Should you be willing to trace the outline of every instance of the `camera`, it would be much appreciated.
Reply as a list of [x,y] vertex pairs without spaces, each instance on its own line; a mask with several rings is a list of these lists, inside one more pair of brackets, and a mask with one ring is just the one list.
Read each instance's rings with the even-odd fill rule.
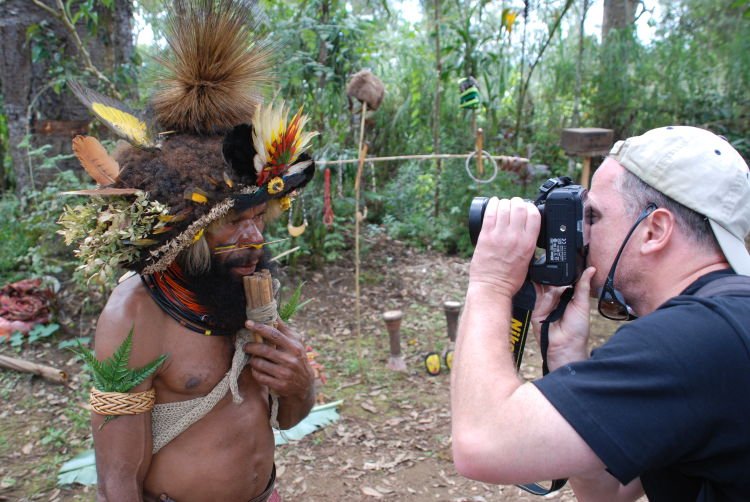
[[[536,246],[543,251],[529,265],[529,279],[540,284],[559,286],[571,285],[577,280],[584,269],[587,247],[584,237],[584,206],[588,192],[584,187],[574,184],[569,177],[559,177],[550,179],[541,185],[534,203],[541,213],[541,226]],[[484,215],[489,197],[474,197],[469,210],[469,230],[472,243],[475,247],[482,226]]]

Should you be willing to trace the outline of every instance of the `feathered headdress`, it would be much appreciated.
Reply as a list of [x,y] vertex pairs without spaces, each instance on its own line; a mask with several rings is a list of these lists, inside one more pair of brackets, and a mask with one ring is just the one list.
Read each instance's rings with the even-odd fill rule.
[[270,43],[256,36],[258,12],[250,0],[178,0],[171,3],[166,29],[169,51],[158,60],[162,70],[151,98],[151,115],[138,114],[121,103],[71,81],[70,88],[92,113],[128,144],[111,157],[94,137],[75,137],[72,150],[99,187],[74,193],[97,196],[86,207],[68,208],[61,219],[67,242],[81,241],[78,252],[89,272],[101,273],[102,264],[127,266],[145,274],[165,270],[178,254],[201,238],[204,228],[234,209],[240,211],[270,200],[288,208],[290,194],[307,183],[314,175],[314,163],[305,151],[315,133],[302,131],[308,119],[299,111],[291,119],[284,103],[261,106],[262,93],[271,83]]

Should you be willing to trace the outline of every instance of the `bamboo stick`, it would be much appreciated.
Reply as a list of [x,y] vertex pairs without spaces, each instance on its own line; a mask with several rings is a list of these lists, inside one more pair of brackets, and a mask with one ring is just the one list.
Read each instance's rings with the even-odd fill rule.
[[0,355],[0,367],[15,370],[20,372],[31,373],[42,377],[52,382],[64,384],[68,381],[68,376],[66,372],[50,366],[34,363],[26,360]]
[[[243,286],[246,300],[246,304],[249,309],[256,309],[269,304],[273,302],[273,285],[272,278],[268,270],[260,270],[248,276],[243,276]],[[255,342],[262,343],[264,339],[259,335],[255,334],[254,337]]]
[[360,213],[359,209],[360,205],[360,190],[362,173],[365,159],[368,147],[364,142],[364,126],[365,122],[364,118],[367,110],[367,102],[362,102],[362,115],[358,148],[358,167],[355,179],[355,309],[357,341],[360,375],[363,381],[367,381],[366,374],[364,368],[364,360],[362,344],[361,321],[360,294]]
[[[413,155],[374,157],[365,158],[364,162],[380,162],[402,160],[421,160],[448,159],[465,159],[476,152],[471,152],[466,154],[429,154]],[[528,163],[529,159],[523,157],[507,156],[502,155],[500,156],[490,156],[493,160],[500,161],[502,165],[520,163]],[[353,164],[360,163],[360,158],[355,159],[325,160],[316,160],[316,165],[332,165]]]

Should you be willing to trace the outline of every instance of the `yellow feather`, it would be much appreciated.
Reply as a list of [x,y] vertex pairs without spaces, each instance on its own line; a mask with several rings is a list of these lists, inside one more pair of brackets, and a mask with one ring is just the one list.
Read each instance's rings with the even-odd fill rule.
[[102,120],[124,136],[131,142],[140,146],[147,146],[152,143],[146,123],[131,114],[110,106],[100,103],[94,102],[91,107],[93,112]]

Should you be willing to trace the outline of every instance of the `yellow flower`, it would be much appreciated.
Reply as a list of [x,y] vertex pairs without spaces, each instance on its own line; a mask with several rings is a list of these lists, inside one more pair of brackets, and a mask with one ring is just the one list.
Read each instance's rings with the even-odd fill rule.
[[286,211],[290,209],[291,205],[291,199],[288,195],[283,197],[279,199],[280,208],[282,211]]
[[269,195],[276,195],[284,190],[284,180],[280,177],[275,177],[268,182],[267,188]]

